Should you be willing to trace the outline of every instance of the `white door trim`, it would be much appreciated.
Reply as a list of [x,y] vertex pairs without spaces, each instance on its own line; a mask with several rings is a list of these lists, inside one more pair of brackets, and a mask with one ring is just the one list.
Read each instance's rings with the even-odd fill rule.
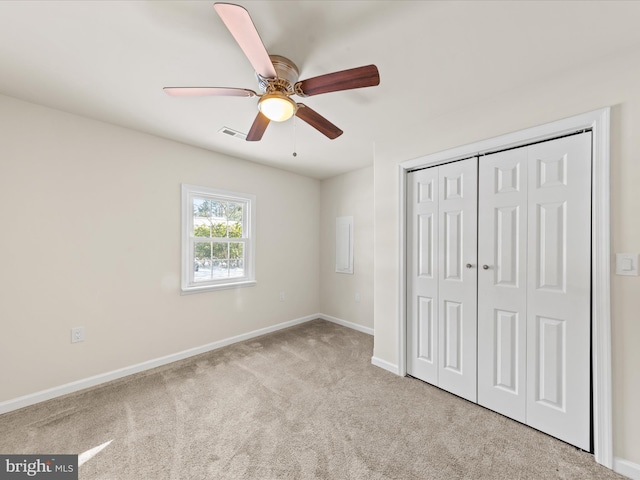
[[594,457],[597,462],[608,468],[613,468],[612,425],[611,319],[610,288],[610,108],[608,107],[550,123],[421,157],[400,163],[398,168],[399,190],[399,260],[399,288],[398,357],[397,362],[399,375],[406,376],[406,240],[405,236],[406,228],[406,182],[408,170],[436,165],[488,152],[522,145],[574,132],[583,129],[592,129],[593,135],[592,156],[592,279],[593,285],[592,308],[592,368],[594,443]]

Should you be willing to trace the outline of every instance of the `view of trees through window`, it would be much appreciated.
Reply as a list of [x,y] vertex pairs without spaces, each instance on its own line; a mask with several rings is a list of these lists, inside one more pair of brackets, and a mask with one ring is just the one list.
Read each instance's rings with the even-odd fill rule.
[[243,230],[244,226],[243,203],[201,198],[195,197],[193,201],[193,234],[195,242],[194,247],[194,280],[197,281],[244,276],[244,247]]

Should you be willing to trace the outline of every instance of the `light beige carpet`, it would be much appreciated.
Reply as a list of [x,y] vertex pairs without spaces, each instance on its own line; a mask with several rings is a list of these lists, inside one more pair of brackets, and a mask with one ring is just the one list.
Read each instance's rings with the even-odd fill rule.
[[80,453],[111,442],[80,467],[80,479],[110,479],[152,480],[171,479],[463,479],[613,479],[622,477],[595,463],[592,456],[562,442],[414,379],[401,378],[371,365],[373,337],[321,320],[314,321],[102,386],[0,416],[0,453]]

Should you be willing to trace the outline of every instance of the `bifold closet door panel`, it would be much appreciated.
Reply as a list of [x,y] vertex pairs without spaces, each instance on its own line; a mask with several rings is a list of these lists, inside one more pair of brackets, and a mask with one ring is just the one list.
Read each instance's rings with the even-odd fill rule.
[[410,173],[407,179],[407,373],[472,401],[477,400],[477,318],[477,157]]
[[591,203],[591,133],[589,132],[528,146],[529,207],[527,305],[527,424],[585,450],[590,450],[590,373]]
[[478,310],[478,403],[497,412],[524,423],[526,419],[526,350],[527,260],[527,147],[484,156],[480,161],[479,170]]
[[410,375],[438,386],[438,325],[437,321],[438,309],[438,259],[437,252],[438,230],[438,168],[430,168],[408,173],[407,188],[407,314],[407,371]]
[[438,291],[438,320],[439,358],[438,385],[442,388],[462,397],[475,402],[477,398],[477,183],[477,158],[473,158],[439,166],[439,192]]
[[591,311],[591,132],[587,132],[463,161],[454,162],[408,174],[407,191],[407,369],[410,374],[450,392],[501,413],[583,449],[590,450],[591,368],[590,361]]

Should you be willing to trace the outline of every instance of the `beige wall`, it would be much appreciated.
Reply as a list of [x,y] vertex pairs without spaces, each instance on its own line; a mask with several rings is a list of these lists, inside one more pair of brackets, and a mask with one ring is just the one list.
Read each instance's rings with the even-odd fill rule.
[[[319,247],[320,181],[38,106],[0,95],[0,298],[0,397],[2,401],[196,347],[319,312]],[[257,286],[180,296],[180,186],[182,182],[256,194],[257,198]],[[86,327],[86,342],[70,344],[70,328],[78,326]],[[279,302],[279,291],[286,291],[286,302]]]
[[[322,313],[366,327],[373,328],[373,248],[374,244],[373,219],[374,212],[373,201],[373,166],[321,181],[320,254],[320,304]],[[354,216],[354,275],[335,273],[335,223],[338,216]],[[360,293],[360,301],[356,303],[355,294]]]
[[[612,252],[640,253],[640,188],[640,48],[635,48],[555,76],[544,81],[509,91],[463,110],[451,112],[429,123],[408,126],[407,136],[387,143],[377,143],[375,163],[375,263],[375,356],[394,365],[398,362],[398,176],[398,164],[406,160],[568,117],[607,106],[612,106],[612,202]],[[614,456],[640,464],[640,382],[640,362],[640,277],[623,277],[613,275],[612,280],[612,301]]]

